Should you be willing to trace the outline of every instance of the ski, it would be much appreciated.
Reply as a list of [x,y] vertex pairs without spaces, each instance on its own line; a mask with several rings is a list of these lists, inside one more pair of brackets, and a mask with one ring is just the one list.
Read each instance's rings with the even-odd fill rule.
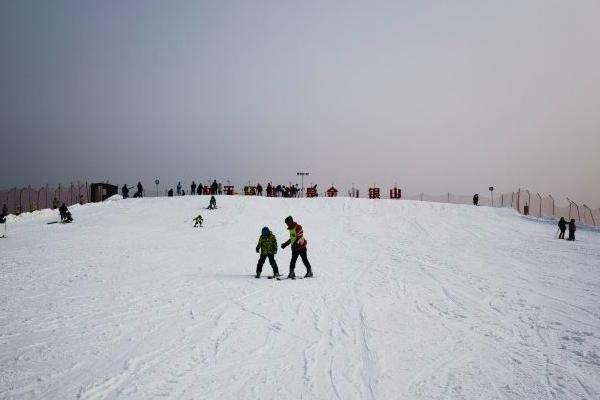
[[[315,277],[313,276],[309,277],[297,276],[293,278],[285,277],[278,277],[277,280],[286,280],[290,279],[293,280],[310,279]],[[268,279],[272,279],[271,277]]]

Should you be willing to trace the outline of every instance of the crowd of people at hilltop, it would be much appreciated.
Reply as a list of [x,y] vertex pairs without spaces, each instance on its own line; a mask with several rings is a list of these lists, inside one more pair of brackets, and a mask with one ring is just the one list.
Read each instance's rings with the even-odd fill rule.
[[[178,181],[175,187],[167,189],[167,197],[191,195],[223,195],[225,186],[220,182],[213,180],[211,184],[204,185],[200,182],[192,181],[187,192],[181,181]],[[254,194],[258,196],[277,197],[284,197],[288,198],[297,197],[301,197],[302,193],[297,184],[287,186],[283,184],[274,185],[272,182],[268,182],[265,191],[259,182],[254,187]],[[129,191],[134,187],[129,187],[125,183],[121,189],[122,198],[126,199],[129,198]],[[142,185],[139,181],[137,185],[137,190],[133,197],[143,197],[144,190]],[[316,184],[312,187],[316,190]],[[248,186],[243,189],[250,188]]]

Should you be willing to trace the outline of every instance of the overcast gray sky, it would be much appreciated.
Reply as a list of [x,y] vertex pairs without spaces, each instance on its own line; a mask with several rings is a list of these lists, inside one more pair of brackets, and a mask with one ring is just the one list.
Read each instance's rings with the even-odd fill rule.
[[484,193],[490,184],[505,192],[521,187],[600,205],[600,1],[519,0],[515,1],[213,1],[0,1],[0,130],[1,138],[0,187],[102,179],[117,183],[143,181],[149,185],[158,175],[164,183],[216,178],[240,184],[249,180],[289,182],[298,170],[308,170],[321,187],[333,183],[345,190],[353,183],[364,188],[373,181],[385,188],[396,182],[408,193]]

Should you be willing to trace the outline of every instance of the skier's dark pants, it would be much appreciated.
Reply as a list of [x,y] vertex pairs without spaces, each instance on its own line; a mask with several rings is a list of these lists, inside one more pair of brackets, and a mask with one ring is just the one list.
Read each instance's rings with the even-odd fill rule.
[[274,255],[269,255],[261,254],[258,261],[256,272],[257,275],[260,275],[262,271],[262,268],[264,264],[267,257],[268,257],[270,265],[271,265],[274,274],[279,274],[278,267],[275,260]]
[[575,232],[570,230],[569,233],[569,235],[568,240],[573,241],[575,240]]
[[561,228],[560,233],[558,237],[560,239],[564,239],[565,234],[565,230],[567,229],[562,229]]
[[307,249],[305,246],[304,248],[297,250],[292,250],[292,257],[290,263],[290,270],[289,274],[292,275],[294,274],[295,265],[298,258],[300,256],[305,267],[306,267],[307,271],[311,271],[311,266],[307,258]]

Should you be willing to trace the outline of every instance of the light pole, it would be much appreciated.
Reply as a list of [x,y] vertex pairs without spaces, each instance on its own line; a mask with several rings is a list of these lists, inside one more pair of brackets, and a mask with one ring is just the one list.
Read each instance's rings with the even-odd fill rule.
[[493,194],[494,188],[495,187],[491,186],[490,185],[489,190],[491,194],[491,205],[493,208],[494,203],[493,202]]
[[159,195],[158,186],[160,182],[158,178],[154,180],[156,181],[154,182],[156,186],[156,197],[160,196]]
[[297,172],[297,175],[300,176],[301,176],[301,184],[302,198],[304,195],[304,189],[303,180],[304,176],[308,176],[309,174],[309,172]]

